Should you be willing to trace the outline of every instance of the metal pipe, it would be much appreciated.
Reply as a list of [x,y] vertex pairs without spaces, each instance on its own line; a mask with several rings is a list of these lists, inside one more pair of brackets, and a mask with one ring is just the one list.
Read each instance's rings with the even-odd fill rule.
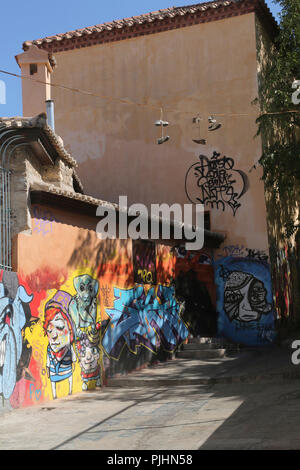
[[54,110],[54,101],[52,100],[46,100],[46,111],[48,124],[52,129],[55,133],[55,129]]

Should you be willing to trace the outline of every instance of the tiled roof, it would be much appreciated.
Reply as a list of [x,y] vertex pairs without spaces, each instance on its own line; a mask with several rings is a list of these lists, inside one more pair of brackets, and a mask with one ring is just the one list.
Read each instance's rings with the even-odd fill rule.
[[30,45],[34,44],[41,48],[54,52],[89,46],[105,42],[116,41],[142,35],[154,33],[205,22],[217,20],[248,13],[256,11],[259,14],[266,20],[271,28],[276,28],[276,22],[271,13],[264,0],[219,0],[180,7],[173,7],[123,19],[84,28],[31,41],[27,41],[23,43],[23,49],[27,50]]
[[82,202],[83,202],[96,207],[98,206],[102,206],[118,210],[119,208],[117,204],[98,199],[88,195],[70,191],[62,189],[52,184],[49,185],[45,184],[41,185],[40,183],[35,182],[31,184],[31,191],[38,191],[40,190],[48,193]]
[[[79,211],[80,206],[83,211],[85,215],[91,215],[96,216],[96,208],[99,206],[109,209],[115,209],[116,211],[125,213],[130,217],[127,208],[122,208],[117,204],[92,197],[88,195],[69,191],[60,188],[56,186],[43,183],[43,184],[36,182],[31,184],[30,190],[31,194],[34,198],[34,202],[39,203],[48,201],[50,204],[54,202],[53,195],[57,200],[59,197],[59,207],[68,208],[72,202],[74,208],[77,202],[78,213]],[[205,229],[204,232],[204,236],[206,243],[213,242],[216,248],[224,241],[226,237],[223,233],[210,231]],[[155,220],[161,223],[170,221],[167,219],[152,217],[150,215],[149,220]],[[177,222],[171,222],[171,225],[178,225],[181,229],[185,225]]]

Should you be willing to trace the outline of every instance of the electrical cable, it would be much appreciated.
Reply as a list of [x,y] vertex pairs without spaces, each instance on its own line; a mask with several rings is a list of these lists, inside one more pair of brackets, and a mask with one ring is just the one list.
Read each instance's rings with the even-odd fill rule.
[[[136,106],[146,107],[158,110],[162,109],[161,105],[154,105],[134,102],[130,100],[126,99],[110,97],[97,94],[92,92],[55,83],[51,83],[31,77],[24,75],[17,74],[0,69],[0,73],[19,78],[23,79],[27,79],[41,84],[49,85],[52,87],[59,88],[78,93],[84,94],[90,96],[97,97],[107,101],[114,101],[129,105]],[[259,115],[256,113],[210,113],[208,114],[220,117],[231,116],[255,116],[258,118],[263,117],[267,115],[279,115],[293,113],[297,114],[300,113],[300,110],[282,110],[284,111],[271,112],[263,113]],[[165,108],[170,112],[174,112],[182,114],[194,114],[194,111],[181,111],[177,109]]]

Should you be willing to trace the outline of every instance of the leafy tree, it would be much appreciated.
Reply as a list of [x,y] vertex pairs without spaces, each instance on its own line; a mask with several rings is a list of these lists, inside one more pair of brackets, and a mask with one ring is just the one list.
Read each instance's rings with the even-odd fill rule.
[[[300,79],[300,0],[273,0],[281,6],[280,22],[273,49],[270,55],[270,59],[265,65],[261,82],[260,99],[262,110],[261,116],[257,119],[258,127],[258,135],[262,135],[263,147],[263,152],[259,162],[263,169],[263,177],[266,188],[272,191],[283,204],[286,200],[293,201],[299,198],[300,178],[300,104],[296,105],[292,101],[292,95],[295,91],[292,87],[293,82]],[[300,225],[291,215],[285,219],[285,237],[291,237]]]

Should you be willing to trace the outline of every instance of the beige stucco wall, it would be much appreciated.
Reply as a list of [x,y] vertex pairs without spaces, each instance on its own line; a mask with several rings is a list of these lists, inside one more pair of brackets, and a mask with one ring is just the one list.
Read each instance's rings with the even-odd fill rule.
[[[216,209],[211,210],[211,228],[227,233],[226,245],[238,244],[245,247],[267,251],[267,235],[263,186],[260,180],[260,170],[248,172],[261,155],[261,140],[253,138],[257,130],[255,121],[258,108],[250,103],[258,96],[255,15],[251,13],[246,15],[117,42],[69,51],[54,54],[58,64],[52,75],[52,82],[92,92],[112,99],[108,100],[56,88],[52,88],[52,97],[55,102],[55,120],[57,133],[63,137],[65,146],[79,164],[78,172],[88,194],[117,203],[119,195],[128,195],[128,202],[159,203],[189,203],[185,190],[185,176],[190,166],[197,162],[200,152],[211,157],[214,150],[234,159],[234,168],[244,171],[249,179],[249,189],[240,199],[241,206],[234,215],[229,206],[223,211]],[[163,118],[170,122],[167,132],[172,140],[162,145],[155,144],[161,130],[154,126],[154,121],[160,118],[160,106],[164,111]],[[203,117],[201,137],[208,139],[206,146],[197,145],[192,140],[198,137],[198,130],[191,120],[199,113]],[[223,127],[215,132],[207,132],[207,119],[211,114],[219,118]],[[116,99],[126,99],[139,105],[123,104]]]

